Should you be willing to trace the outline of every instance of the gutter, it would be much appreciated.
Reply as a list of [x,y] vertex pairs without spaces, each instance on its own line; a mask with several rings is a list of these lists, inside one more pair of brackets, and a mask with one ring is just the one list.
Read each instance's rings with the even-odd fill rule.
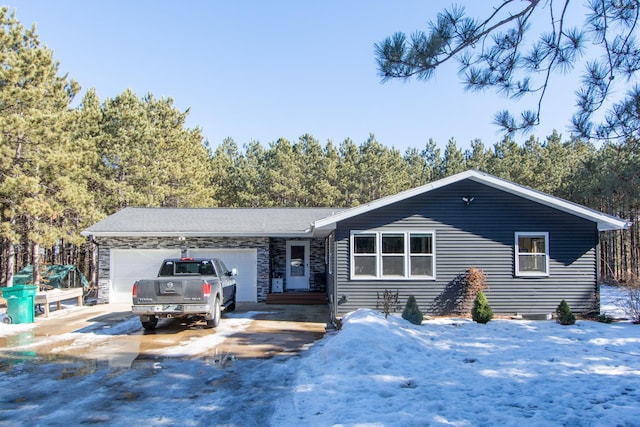
[[95,232],[83,231],[80,235],[96,237],[274,237],[297,238],[305,238],[312,237],[313,233],[309,229],[304,232],[280,233],[245,233],[211,232],[132,232]]

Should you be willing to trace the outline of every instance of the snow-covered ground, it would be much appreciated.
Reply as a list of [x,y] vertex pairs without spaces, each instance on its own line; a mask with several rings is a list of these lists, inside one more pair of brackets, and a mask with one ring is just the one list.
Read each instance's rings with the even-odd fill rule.
[[[421,326],[413,325],[396,316],[385,317],[372,310],[358,310],[344,319],[342,330],[327,335],[298,357],[275,357],[268,360],[227,360],[221,354],[197,359],[156,357],[136,360],[131,368],[116,368],[88,360],[30,361],[0,361],[0,426],[93,424],[138,426],[171,425],[374,426],[540,426],[640,426],[640,326],[629,322],[601,323],[580,320],[573,326],[563,326],[551,321],[495,320],[485,325],[455,318],[425,321]],[[622,317],[615,288],[603,287],[602,311],[616,317]],[[7,327],[0,327],[0,336],[7,334]]]

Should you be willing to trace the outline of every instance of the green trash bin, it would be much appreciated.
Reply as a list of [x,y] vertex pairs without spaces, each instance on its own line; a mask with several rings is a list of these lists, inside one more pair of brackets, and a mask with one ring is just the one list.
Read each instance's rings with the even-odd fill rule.
[[33,323],[35,316],[35,298],[37,286],[31,285],[18,285],[16,286],[2,288],[2,295],[7,301],[7,314],[12,323],[20,324],[23,323]]

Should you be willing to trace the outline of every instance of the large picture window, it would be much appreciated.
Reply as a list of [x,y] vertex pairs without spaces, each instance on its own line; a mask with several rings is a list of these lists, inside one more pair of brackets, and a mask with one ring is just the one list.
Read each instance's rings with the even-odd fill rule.
[[549,276],[549,237],[547,232],[517,232],[515,235],[515,272],[516,276]]
[[368,231],[354,231],[351,235],[351,278],[356,279],[435,279],[434,258],[434,233],[422,231],[417,232],[379,231],[374,232]]

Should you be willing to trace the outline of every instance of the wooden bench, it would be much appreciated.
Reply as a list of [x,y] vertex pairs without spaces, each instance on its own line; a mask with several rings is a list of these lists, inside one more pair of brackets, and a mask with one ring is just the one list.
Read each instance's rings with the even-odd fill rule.
[[60,310],[61,306],[60,302],[66,300],[77,298],[79,307],[83,305],[83,290],[82,286],[77,288],[55,289],[41,292],[37,292],[34,303],[37,304],[43,304],[45,317],[49,317],[49,304],[53,302],[57,302],[57,309]]

